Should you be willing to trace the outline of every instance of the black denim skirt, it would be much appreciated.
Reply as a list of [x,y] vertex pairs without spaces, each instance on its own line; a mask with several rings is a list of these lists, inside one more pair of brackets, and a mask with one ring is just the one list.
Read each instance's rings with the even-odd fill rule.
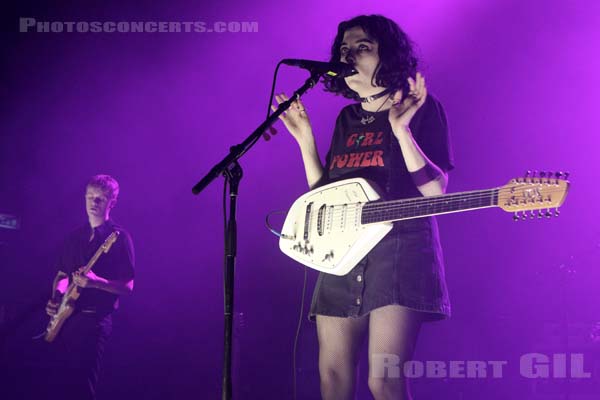
[[320,273],[314,290],[309,317],[313,321],[316,315],[344,317],[360,317],[377,308],[393,304],[397,304],[426,314],[425,319],[441,319],[450,317],[451,310],[445,278],[442,249],[441,249],[437,224],[435,217],[430,217],[395,222],[393,228],[347,275],[342,276]]

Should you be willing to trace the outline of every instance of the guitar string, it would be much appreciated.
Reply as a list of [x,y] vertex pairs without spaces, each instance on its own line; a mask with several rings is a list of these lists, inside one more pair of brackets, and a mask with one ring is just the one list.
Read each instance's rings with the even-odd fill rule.
[[[345,220],[355,220],[357,223],[360,218],[360,224],[367,224],[376,222],[380,222],[379,218],[395,220],[409,219],[454,212],[452,211],[462,211],[494,207],[494,205],[482,205],[476,204],[469,208],[465,208],[461,210],[450,210],[447,212],[443,212],[439,213],[434,210],[430,213],[424,213],[419,215],[413,214],[406,214],[402,216],[390,213],[389,215],[368,216],[363,220],[359,210],[351,210],[344,216],[339,216],[339,215],[327,218],[322,222],[326,230],[328,230],[333,227],[338,227],[342,228],[346,226]],[[318,216],[314,216],[310,218],[309,225],[314,226],[316,220],[318,226]],[[550,208],[552,207],[544,207],[536,208],[537,210]]]
[[[351,205],[337,204],[330,206],[326,208],[334,207],[334,214],[344,213],[344,206],[347,210],[362,206],[363,212],[394,211],[399,211],[405,209],[433,206],[438,205],[447,205],[454,202],[459,201],[463,204],[466,201],[472,202],[478,200],[491,200],[497,194],[499,198],[502,193],[501,189],[496,192],[493,189],[486,192],[467,193],[460,195],[455,195],[431,196],[423,198],[411,199],[401,199],[388,201],[378,204],[377,201],[361,203],[355,203]],[[565,192],[563,188],[559,190],[546,190],[545,195]],[[539,204],[541,208],[548,208],[548,205]],[[536,205],[535,202],[529,205]],[[331,215],[331,212],[326,213]],[[446,200],[439,200],[444,198]],[[496,204],[492,204],[494,207]],[[314,215],[318,215],[316,212]],[[505,190],[510,191],[510,189]]]
[[[499,195],[504,192],[513,190],[509,188],[498,188],[472,192],[466,192],[462,194],[434,196],[428,198],[406,199],[400,199],[386,202],[380,205],[372,202],[365,211],[364,206],[370,203],[363,203],[362,208],[359,204],[352,206],[346,206],[345,210],[342,208],[345,206],[340,204],[328,207],[334,207],[333,215],[331,212],[326,213],[325,222],[334,225],[342,219],[356,218],[356,212],[369,213],[397,213],[401,211],[413,210],[411,211],[421,210],[426,207],[448,205],[449,202],[461,201],[461,206],[467,206],[464,210],[469,207],[478,208],[487,208],[496,206],[499,204],[478,204],[474,201],[485,200],[492,200],[495,194]],[[530,204],[517,204],[517,206],[521,205],[530,206],[539,206],[535,209],[546,209],[555,207],[548,205],[532,203]],[[545,190],[545,194],[561,193],[565,190],[557,186],[557,190]],[[318,213],[312,213],[309,223],[314,225],[314,220],[319,218]],[[441,196],[447,197],[447,200],[440,202]],[[458,210],[448,210],[451,211],[460,211]],[[339,215],[345,213],[346,215]]]
[[[329,231],[347,228],[346,227],[344,221],[361,219],[360,224],[367,224],[375,222],[381,222],[376,220],[372,221],[366,220],[368,221],[362,221],[359,209],[353,209],[348,211],[345,216],[341,216],[325,217],[325,220],[321,223],[325,226],[324,230]],[[412,219],[412,217],[417,218],[432,215],[436,215],[436,211],[431,213],[418,216],[404,215],[404,218],[398,218],[398,220],[403,219]],[[311,231],[314,226],[316,219],[318,224],[318,216],[311,216],[309,222],[310,226],[309,231]],[[490,204],[488,205],[474,205],[470,210],[488,208],[494,207],[494,205]],[[546,209],[549,207],[542,207],[539,209]],[[395,219],[391,215],[389,219]],[[466,208],[461,211],[465,211],[468,209]]]
[[[486,191],[470,192],[455,195],[449,194],[438,196],[431,196],[413,199],[401,199],[389,201],[385,201],[380,204],[377,201],[361,203],[353,203],[358,204],[369,205],[369,210],[375,210],[379,208],[386,208],[396,206],[404,206],[411,207],[417,204],[443,203],[452,201],[461,200],[483,199],[495,194],[497,190],[497,195],[505,194],[504,191],[510,191],[510,189],[490,189]],[[545,190],[544,195],[548,194],[563,193],[565,189],[559,188],[556,190]],[[344,206],[344,204],[335,204],[334,207]]]
[[[502,195],[513,190],[510,188],[497,188],[495,189],[491,189],[480,191],[476,191],[453,194],[448,194],[418,198],[410,199],[401,199],[386,201],[379,205],[380,207],[384,207],[396,205],[412,205],[416,203],[425,203],[440,202],[440,199],[455,200],[484,198],[497,193]],[[543,192],[546,194],[552,194],[564,192],[564,188],[556,187],[557,190],[548,188]],[[371,203],[370,209],[377,207],[378,205],[376,201]],[[362,204],[368,204],[367,202]]]

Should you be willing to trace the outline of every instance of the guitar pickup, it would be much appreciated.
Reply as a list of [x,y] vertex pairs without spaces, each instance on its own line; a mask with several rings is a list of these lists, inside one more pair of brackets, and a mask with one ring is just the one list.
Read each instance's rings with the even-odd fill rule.
[[304,240],[308,240],[309,236],[310,226],[310,219],[312,212],[312,208],[313,204],[312,202],[307,205],[305,215],[304,230],[304,234],[303,236]]
[[318,213],[317,222],[317,231],[319,236],[323,236],[324,232],[324,226],[325,216],[326,206],[324,203],[319,209]]

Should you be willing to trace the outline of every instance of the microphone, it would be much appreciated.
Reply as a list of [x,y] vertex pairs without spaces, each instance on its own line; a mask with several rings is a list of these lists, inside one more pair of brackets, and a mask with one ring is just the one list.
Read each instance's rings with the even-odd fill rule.
[[353,75],[358,73],[352,65],[339,62],[325,62],[297,59],[283,59],[282,63],[286,65],[299,67],[310,71],[310,72],[328,75],[332,77],[338,77],[342,78]]

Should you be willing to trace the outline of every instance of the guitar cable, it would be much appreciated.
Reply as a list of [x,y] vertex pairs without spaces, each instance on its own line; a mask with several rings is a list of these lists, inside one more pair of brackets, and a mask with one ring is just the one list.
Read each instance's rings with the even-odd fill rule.
[[[304,274],[300,308],[296,331],[293,345],[292,358],[292,364],[293,397],[292,395],[293,400],[297,400],[297,368],[296,364],[297,358],[297,350],[304,312],[304,307],[306,295],[308,268],[304,267]],[[283,234],[272,228],[269,222],[269,217],[274,214],[281,214],[286,213],[283,211],[273,211],[268,213],[265,220],[266,227],[275,235],[281,238],[290,239],[294,240],[294,237]]]
[[296,238],[293,236],[287,235],[277,231],[272,227],[269,221],[270,216],[274,214],[283,214],[286,212],[284,211],[272,211],[267,214],[267,215],[265,219],[265,224],[268,230],[276,236],[281,238],[293,240]]
[[[306,295],[307,279],[308,272],[305,266],[304,271],[303,287],[302,292],[300,309],[297,327],[294,340],[292,357],[293,377],[293,400],[297,400],[297,378],[296,369],[297,347],[300,333],[302,325],[302,321],[304,312],[304,304]],[[295,236],[289,236],[277,231],[270,226],[269,217],[274,214],[284,214],[286,211],[273,211],[268,213],[265,219],[265,224],[271,233],[281,238],[294,240]],[[280,61],[275,68],[272,85],[267,108],[267,119],[271,113],[271,107],[275,90],[278,71],[283,62]],[[269,133],[273,135],[277,133],[276,129],[271,126],[268,134],[266,131],[263,135],[264,140],[270,140]]]
[[301,329],[304,312],[305,296],[306,295],[308,268],[304,266],[304,274],[302,294],[301,299],[301,303],[296,332],[294,340],[293,349],[293,400],[297,400],[297,370],[296,363],[297,349],[298,341]]

